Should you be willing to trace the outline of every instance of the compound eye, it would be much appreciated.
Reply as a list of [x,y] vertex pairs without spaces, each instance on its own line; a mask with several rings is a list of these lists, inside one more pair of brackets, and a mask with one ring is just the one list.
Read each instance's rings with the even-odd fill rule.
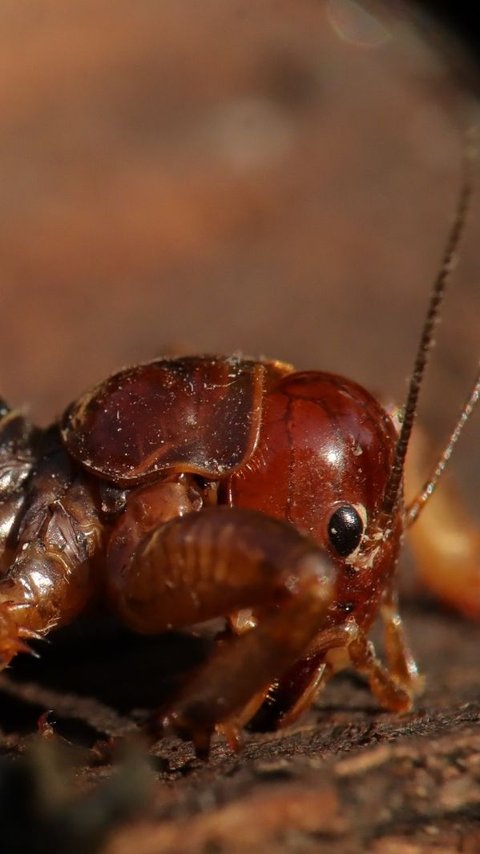
[[340,557],[348,557],[359,545],[364,529],[364,523],[357,509],[352,505],[345,504],[337,508],[330,518],[328,525],[328,534],[330,543]]

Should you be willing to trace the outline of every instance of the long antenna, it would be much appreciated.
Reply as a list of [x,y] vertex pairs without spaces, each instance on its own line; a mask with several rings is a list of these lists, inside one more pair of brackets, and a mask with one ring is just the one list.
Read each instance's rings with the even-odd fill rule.
[[450,274],[455,265],[458,247],[463,231],[472,190],[472,162],[476,153],[475,146],[466,142],[463,159],[463,175],[454,218],[438,274],[434,282],[410,381],[403,417],[401,429],[397,444],[392,468],[385,492],[382,509],[382,513],[388,516],[393,514],[400,500],[401,486],[406,455],[411,434],[417,411],[418,398],[433,342],[435,330]]
[[476,375],[471,391],[464,404],[456,424],[447,444],[430,476],[425,483],[423,488],[419,494],[410,504],[407,509],[406,516],[406,527],[410,527],[417,519],[419,515],[434,492],[440,478],[443,473],[461,434],[466,424],[473,412],[476,405],[480,399],[480,363]]

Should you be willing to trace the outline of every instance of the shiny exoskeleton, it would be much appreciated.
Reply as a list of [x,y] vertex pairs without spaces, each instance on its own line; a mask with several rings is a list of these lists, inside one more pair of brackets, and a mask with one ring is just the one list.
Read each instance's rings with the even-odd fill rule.
[[[238,730],[263,704],[273,725],[283,725],[295,719],[311,702],[322,681],[349,662],[365,675],[384,706],[401,711],[410,707],[417,671],[404,642],[394,594],[394,577],[403,523],[402,506],[386,521],[383,502],[399,436],[390,416],[369,393],[352,381],[317,371],[294,372],[290,366],[279,362],[208,356],[160,360],[121,371],[72,404],[57,424],[44,431],[31,426],[21,413],[2,407],[0,425],[0,541],[2,569],[0,584],[0,658],[5,666],[30,638],[72,621],[93,599],[101,596],[129,627],[141,633],[158,633],[224,615],[230,622],[232,641],[224,642],[162,717],[163,723],[193,737],[199,751],[206,749],[215,726],[234,741]],[[380,612],[386,623],[388,668],[381,665],[365,637]]]

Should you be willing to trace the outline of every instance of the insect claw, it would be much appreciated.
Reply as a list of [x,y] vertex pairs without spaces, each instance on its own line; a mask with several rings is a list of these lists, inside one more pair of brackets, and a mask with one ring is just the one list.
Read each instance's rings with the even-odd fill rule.
[[27,645],[24,645],[22,651],[27,654],[39,660],[41,656],[38,652]]
[[224,738],[232,752],[238,753],[242,747],[243,741],[242,733],[240,727],[232,723],[225,722],[216,726],[216,731]]
[[191,740],[193,744],[197,759],[208,760],[210,752],[211,740],[213,733],[213,728],[184,722],[179,714],[174,711],[164,714],[160,713],[152,717],[147,723],[145,730],[147,736],[155,741],[165,736],[176,736],[185,741]]
[[36,658],[40,658],[39,654],[27,644],[20,640],[15,643],[15,653],[24,653]]
[[19,637],[24,638],[31,640],[41,640],[50,643],[50,641],[41,634],[32,630],[25,628],[19,628]]

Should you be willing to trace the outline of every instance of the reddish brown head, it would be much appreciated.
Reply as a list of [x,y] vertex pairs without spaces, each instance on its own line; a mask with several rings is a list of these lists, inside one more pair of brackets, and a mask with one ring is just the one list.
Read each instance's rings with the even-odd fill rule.
[[229,479],[229,502],[235,506],[256,508],[276,517],[285,519],[310,535],[329,552],[339,567],[338,612],[339,620],[352,611],[364,624],[378,607],[378,598],[394,568],[401,528],[399,510],[389,526],[392,533],[386,538],[377,523],[394,456],[398,437],[391,418],[368,392],[355,383],[331,374],[315,372],[289,374],[264,398],[262,424],[256,452],[244,466]]

